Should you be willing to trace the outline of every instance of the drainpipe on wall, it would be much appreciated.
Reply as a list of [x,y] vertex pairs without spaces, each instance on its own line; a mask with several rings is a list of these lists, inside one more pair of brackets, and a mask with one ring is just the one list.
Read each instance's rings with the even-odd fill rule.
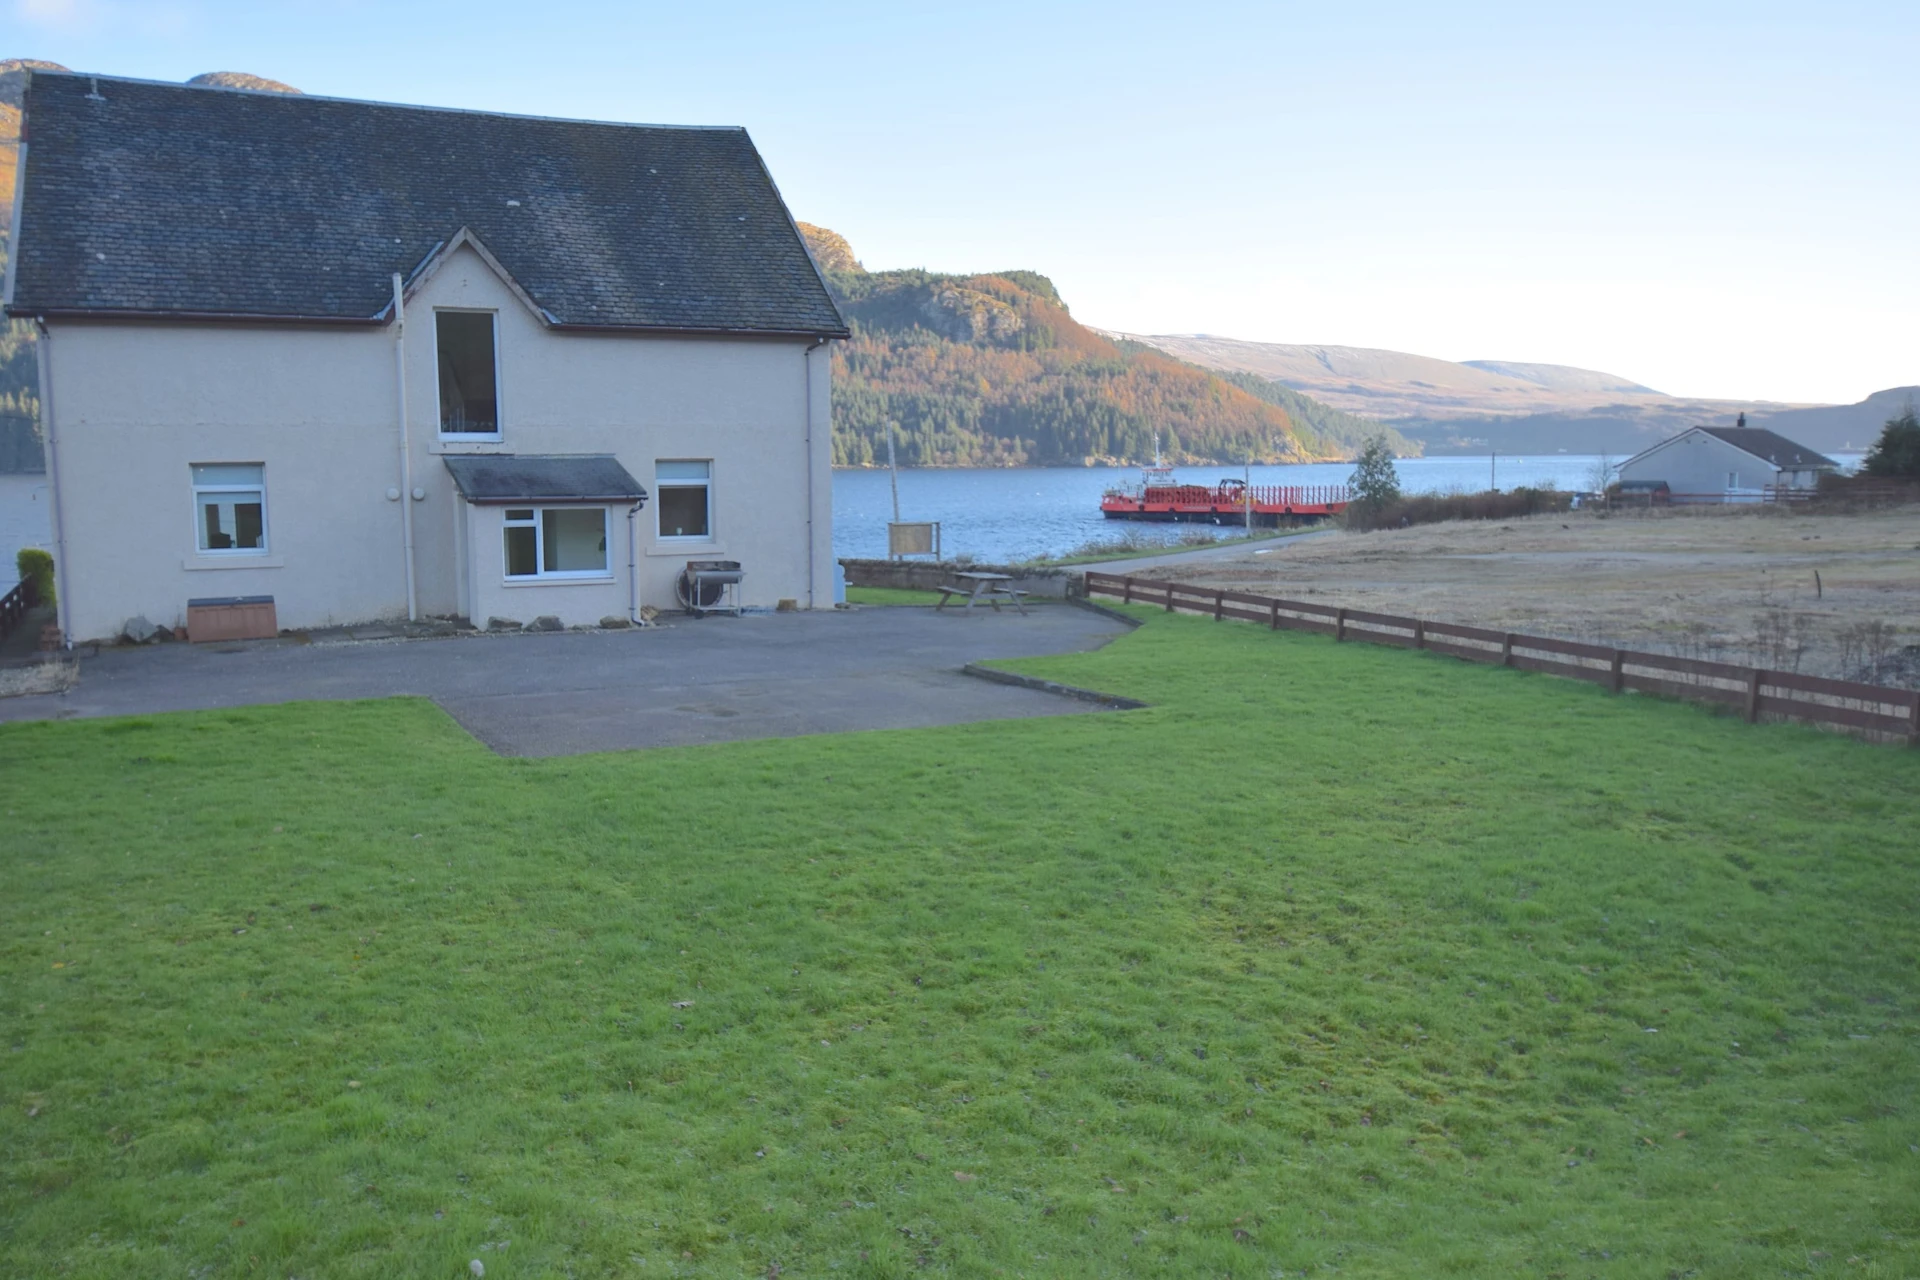
[[403,551],[408,621],[417,621],[417,604],[415,575],[410,444],[408,426],[405,366],[403,281],[400,273],[396,272],[391,276],[395,327],[395,359],[398,420],[398,442],[401,484],[398,492],[402,515]]
[[56,619],[64,647],[71,651],[74,642],[71,621],[71,589],[64,534],[64,504],[61,495],[52,385],[50,330],[42,315],[35,319],[38,340],[35,345],[41,416],[51,504],[51,532],[54,540]]
[[647,625],[640,617],[638,612],[639,606],[637,583],[637,550],[635,517],[644,504],[644,500],[633,504],[627,512],[630,601],[628,618],[630,622],[637,626]]
[[829,341],[827,337],[820,337],[803,351],[803,363],[805,371],[805,421],[807,529],[807,606],[809,610],[816,608],[816,555],[814,521],[814,475],[812,454],[814,431],[814,408],[812,398],[812,375],[811,354]]

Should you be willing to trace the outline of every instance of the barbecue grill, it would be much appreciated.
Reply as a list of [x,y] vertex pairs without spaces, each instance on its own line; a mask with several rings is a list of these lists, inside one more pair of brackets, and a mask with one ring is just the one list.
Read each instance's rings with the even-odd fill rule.
[[697,617],[716,612],[741,613],[739,586],[744,576],[739,562],[727,560],[690,560],[676,580],[676,596],[687,612]]

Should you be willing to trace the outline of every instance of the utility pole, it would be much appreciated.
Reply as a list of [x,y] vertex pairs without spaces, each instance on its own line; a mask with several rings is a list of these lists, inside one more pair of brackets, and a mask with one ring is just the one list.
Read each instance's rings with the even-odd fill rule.
[[1250,540],[1253,530],[1253,497],[1250,482],[1250,469],[1253,455],[1249,454],[1244,474],[1243,489],[1243,503],[1245,510],[1245,521],[1246,535]]
[[1490,452],[1490,491],[1497,493],[1497,450]]
[[900,513],[894,439],[894,422],[890,419],[886,421],[887,441],[892,497],[893,523],[900,523]]

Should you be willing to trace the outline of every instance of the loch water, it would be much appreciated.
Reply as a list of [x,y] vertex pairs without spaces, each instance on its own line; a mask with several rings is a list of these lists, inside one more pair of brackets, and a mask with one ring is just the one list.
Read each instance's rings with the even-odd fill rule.
[[[1240,528],[1106,520],[1098,508],[1103,493],[1111,487],[1138,483],[1139,468],[1064,468],[904,469],[898,474],[901,519],[940,522],[944,555],[964,555],[984,563],[1006,563],[1069,554],[1091,543],[1126,539],[1146,549],[1177,542],[1198,532],[1234,537]],[[1484,492],[1492,485],[1506,491],[1523,485],[1580,491],[1592,488],[1598,457],[1581,455],[1403,458],[1395,463],[1403,491],[1411,493]],[[834,553],[840,557],[884,557],[892,502],[886,469],[845,469],[834,472]],[[1253,466],[1250,480],[1257,485],[1333,485],[1347,483],[1354,469],[1351,462]],[[1175,468],[1177,480],[1211,486],[1223,479],[1246,477],[1246,468],[1202,465]]]

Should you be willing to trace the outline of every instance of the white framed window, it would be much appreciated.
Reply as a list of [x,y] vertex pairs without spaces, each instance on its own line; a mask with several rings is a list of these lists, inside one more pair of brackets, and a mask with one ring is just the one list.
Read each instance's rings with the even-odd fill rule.
[[711,460],[657,460],[655,469],[658,536],[663,539],[712,540]]
[[439,427],[441,436],[459,438],[497,438],[501,435],[497,351],[497,313],[489,311],[436,310],[434,314],[439,388]]
[[263,463],[209,463],[190,465],[197,550],[204,555],[264,555],[268,550]]
[[538,508],[506,508],[503,533],[504,576],[512,580],[607,578],[611,574],[608,555],[608,513],[605,507],[567,506]]

